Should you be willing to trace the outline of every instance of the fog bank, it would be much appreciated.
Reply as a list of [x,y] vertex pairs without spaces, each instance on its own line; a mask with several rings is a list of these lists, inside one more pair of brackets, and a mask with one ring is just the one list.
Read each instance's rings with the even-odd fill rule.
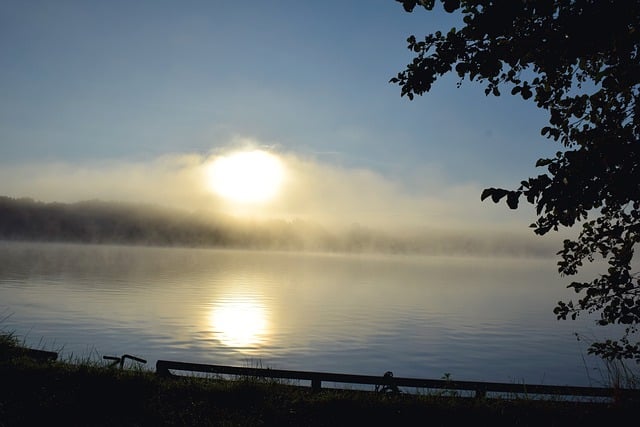
[[213,154],[173,154],[146,161],[106,161],[90,163],[47,163],[14,165],[0,169],[0,195],[16,198],[28,197],[38,201],[72,203],[88,200],[150,204],[197,216],[199,220],[219,222],[224,219],[227,226],[250,228],[258,224],[266,230],[274,224],[296,224],[296,233],[304,228],[309,241],[316,230],[361,241],[360,246],[392,246],[402,240],[404,248],[438,247],[445,252],[451,246],[491,251],[497,247],[508,248],[510,242],[531,252],[551,252],[550,248],[558,249],[558,239],[534,236],[528,225],[536,218],[527,204],[515,211],[488,201],[480,202],[480,194],[483,187],[475,183],[451,184],[432,170],[416,171],[415,176],[430,177],[421,182],[419,177],[413,182],[402,181],[365,169],[331,165],[290,153],[276,153],[284,166],[284,179],[278,195],[268,202],[257,204],[241,204],[230,202],[215,194],[207,181],[207,168],[216,157],[225,154],[221,151]]

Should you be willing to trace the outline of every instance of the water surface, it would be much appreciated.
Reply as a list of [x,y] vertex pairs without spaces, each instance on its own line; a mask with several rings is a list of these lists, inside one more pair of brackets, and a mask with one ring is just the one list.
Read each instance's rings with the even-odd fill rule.
[[63,357],[97,357],[130,353],[146,358],[151,366],[160,358],[192,362],[379,375],[391,370],[395,376],[438,378],[449,372],[454,379],[504,382],[585,385],[600,385],[603,377],[596,359],[586,356],[586,343],[576,341],[575,332],[592,337],[596,331],[591,320],[557,321],[552,311],[556,301],[572,294],[565,289],[566,281],[558,276],[553,259],[507,259],[281,253],[248,251],[0,242],[0,316],[2,329],[14,331],[29,344],[61,352]]

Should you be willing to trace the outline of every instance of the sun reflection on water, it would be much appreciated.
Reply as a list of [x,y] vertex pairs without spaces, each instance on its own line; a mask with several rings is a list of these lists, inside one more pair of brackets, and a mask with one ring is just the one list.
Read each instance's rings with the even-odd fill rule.
[[245,352],[250,351],[266,344],[269,333],[269,325],[267,308],[257,299],[247,296],[234,296],[226,298],[222,298],[215,302],[209,314],[209,323],[216,339],[226,346]]

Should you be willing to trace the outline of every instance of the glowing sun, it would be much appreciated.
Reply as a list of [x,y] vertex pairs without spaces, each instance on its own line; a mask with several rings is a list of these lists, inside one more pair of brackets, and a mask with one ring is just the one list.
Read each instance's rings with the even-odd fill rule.
[[240,203],[258,203],[265,202],[275,197],[280,189],[283,178],[283,166],[278,157],[267,152],[259,150],[237,152],[224,156],[218,157],[209,165],[207,172],[208,184],[212,191],[226,199]]

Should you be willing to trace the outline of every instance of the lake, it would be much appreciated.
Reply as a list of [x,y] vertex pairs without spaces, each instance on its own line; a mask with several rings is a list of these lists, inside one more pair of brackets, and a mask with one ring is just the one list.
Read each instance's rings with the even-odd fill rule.
[[575,332],[591,338],[599,331],[591,319],[557,321],[552,311],[556,301],[574,294],[564,287],[570,281],[557,275],[554,258],[412,257],[408,256],[319,254],[226,250],[0,242],[0,329],[14,332],[30,346],[61,352],[61,358],[91,358],[128,353],[145,358],[152,369],[157,358],[191,362],[378,375],[390,370],[397,376],[439,379],[449,373],[453,379],[540,384],[601,385],[605,378],[597,359],[586,355],[587,342],[576,340]]

